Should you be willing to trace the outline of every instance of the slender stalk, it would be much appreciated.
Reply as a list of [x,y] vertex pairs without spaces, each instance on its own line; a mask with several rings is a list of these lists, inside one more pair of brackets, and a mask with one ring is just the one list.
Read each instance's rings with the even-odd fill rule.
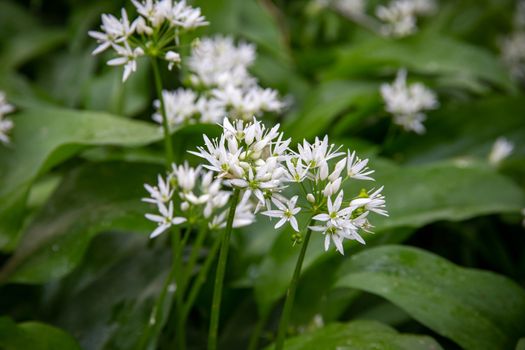
[[169,169],[174,160],[174,156],[172,143],[170,131],[165,108],[165,105],[162,93],[162,81],[158,65],[157,58],[153,57],[151,59],[154,76],[156,90],[158,98],[160,102],[160,107],[162,118],[162,124],[164,135],[165,150],[166,156],[167,168]]
[[220,254],[217,269],[211,311],[211,316],[208,343],[208,350],[217,350],[218,329],[219,325],[220,309],[222,294],[223,283],[227,259],[232,228],[236,209],[240,195],[240,191],[237,187],[234,191],[230,201],[230,208],[226,227],[221,236],[221,243]]
[[298,283],[305,255],[307,249],[311,234],[311,229],[309,228],[306,233],[304,241],[296,264],[293,276],[288,289],[285,303],[279,326],[277,339],[276,341],[275,350],[282,350],[284,345],[284,341],[286,336],[287,329],[293,307],[297,285]]
[[185,295],[191,275],[194,269],[198,259],[198,257],[207,234],[208,230],[207,226],[203,225],[199,231],[196,238],[191,251],[187,266],[184,271],[182,278],[182,282],[180,288],[182,295]]
[[[172,237],[172,247],[173,251],[176,275],[175,274],[175,279],[177,287],[174,297],[175,305],[175,335],[177,347],[178,350],[184,350],[186,345],[185,336],[185,329],[184,325],[181,320],[182,314],[182,305],[183,303],[181,286],[183,282],[182,265],[182,259],[184,246],[182,245],[180,234],[174,234]],[[186,233],[186,238],[190,233],[189,227]]]
[[250,338],[248,349],[249,350],[257,350],[262,330],[263,330],[267,320],[270,313],[270,312],[266,311],[261,315],[260,316],[258,321],[254,329]]
[[[165,280],[163,286],[152,310],[148,324],[146,329],[139,341],[137,349],[141,350],[149,348],[153,338],[154,340],[153,347],[155,347],[156,338],[163,325],[164,314],[167,292],[174,292],[173,284],[175,281],[175,277],[177,273],[177,262],[176,264],[177,257],[173,254],[171,268],[168,275]],[[178,232],[173,234],[178,236]]]
[[220,246],[221,241],[218,237],[214,242],[191,288],[183,310],[183,320],[186,320],[193,306],[202,286],[206,280],[207,274],[215,258]]

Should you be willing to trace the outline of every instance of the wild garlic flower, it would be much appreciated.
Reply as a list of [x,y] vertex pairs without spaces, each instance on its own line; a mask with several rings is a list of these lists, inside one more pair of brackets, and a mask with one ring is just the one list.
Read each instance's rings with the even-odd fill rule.
[[504,137],[499,137],[494,143],[488,157],[489,164],[493,166],[497,166],[505,159],[511,154],[514,148],[514,144]]
[[412,34],[417,31],[417,15],[429,15],[435,11],[436,5],[433,0],[393,0],[386,6],[379,5],[376,9],[376,16],[384,23],[381,29],[382,34],[386,36],[397,37],[404,37]]
[[[226,206],[231,196],[231,190],[224,190],[221,180],[215,179],[212,172],[203,171],[201,167],[190,167],[187,162],[181,165],[172,164],[172,170],[165,177],[158,175],[157,185],[152,186],[147,184],[143,185],[150,195],[142,201],[156,205],[157,214],[146,214],[146,218],[158,224],[158,226],[150,236],[152,238],[164,232],[170,227],[186,223],[192,225],[206,220],[211,229],[219,229],[226,225],[227,211]],[[251,224],[254,220],[253,205],[247,198],[240,201],[234,221],[234,227],[240,227]]]
[[425,130],[423,123],[426,119],[426,115],[422,112],[437,108],[439,104],[435,93],[421,83],[417,83],[407,84],[407,71],[403,69],[398,71],[395,81],[391,84],[382,84],[380,90],[381,94],[386,105],[386,111],[392,114],[394,118],[394,122],[402,127],[407,131],[413,131],[419,134],[423,134]]
[[201,14],[201,10],[187,5],[185,0],[180,1],[168,0],[147,0],[143,2],[132,0],[138,15],[131,21],[125,9],[121,9],[121,19],[109,14],[101,15],[102,23],[99,31],[88,31],[90,36],[97,40],[98,45],[93,52],[94,56],[112,47],[118,57],[107,62],[111,65],[124,65],[123,81],[127,80],[131,73],[137,70],[137,58],[144,55],[153,57],[157,57],[166,61],[169,69],[180,62],[180,55],[175,51],[178,46],[180,33],[209,24]]
[[[248,72],[256,57],[254,44],[240,43],[236,46],[232,37],[217,36],[212,38],[205,38],[196,41],[192,47],[190,56],[183,63],[188,67],[189,75],[184,81],[189,83],[183,88],[173,91],[163,91],[163,97],[169,128],[174,129],[181,125],[197,123],[220,123],[225,114],[237,119],[249,120],[253,116],[259,116],[267,112],[279,112],[284,106],[280,100],[277,91],[259,86],[256,79]],[[162,125],[162,118],[159,101],[154,101],[156,111],[151,119]]]
[[510,71],[511,75],[517,79],[525,79],[525,31],[516,31],[506,38],[502,40],[501,44],[502,58],[503,61]]
[[0,91],[0,143],[6,145],[10,143],[9,132],[13,129],[14,125],[13,121],[10,119],[5,117],[5,115],[10,113],[14,111],[14,106],[7,102],[5,93],[2,91]]
[[[203,168],[212,171],[225,186],[239,189],[243,194],[243,200],[252,201],[253,216],[263,208],[262,215],[278,219],[275,228],[280,228],[288,222],[294,231],[301,232],[301,226],[296,216],[301,212],[310,213],[313,221],[319,224],[310,225],[310,229],[325,235],[325,250],[333,242],[339,252],[343,254],[343,240],[350,239],[364,243],[359,231],[368,232],[372,226],[368,220],[368,214],[373,213],[387,216],[384,197],[381,193],[382,187],[378,190],[362,191],[355,196],[345,199],[342,187],[346,181],[363,180],[374,180],[369,176],[374,172],[368,168],[368,159],[360,160],[355,153],[350,151],[342,152],[339,147],[329,143],[327,136],[322,139],[316,138],[312,144],[305,140],[294,150],[289,148],[290,140],[285,138],[278,125],[268,130],[256,117],[249,123],[238,120],[232,123],[226,117],[222,124],[223,132],[220,137],[211,140],[203,134],[205,145],[190,153],[204,159]],[[291,237],[295,242],[300,241],[301,235],[297,233]]]

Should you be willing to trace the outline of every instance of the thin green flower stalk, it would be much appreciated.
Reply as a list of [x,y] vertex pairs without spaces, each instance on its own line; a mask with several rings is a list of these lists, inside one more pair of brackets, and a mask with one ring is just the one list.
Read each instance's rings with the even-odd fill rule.
[[223,284],[227,260],[232,229],[240,193],[240,189],[235,189],[231,198],[231,202],[228,217],[227,225],[220,239],[221,242],[219,259],[217,269],[214,287],[214,291],[211,309],[211,316],[208,340],[208,350],[215,350],[217,349],[220,308],[222,297]]
[[304,259],[308,246],[310,239],[312,231],[309,227],[303,240],[301,249],[296,264],[292,278],[286,294],[286,299],[280,321],[279,325],[277,338],[275,344],[275,350],[282,350],[284,346],[285,339],[288,328],[289,321],[291,317],[294,303],[297,285],[299,280]]

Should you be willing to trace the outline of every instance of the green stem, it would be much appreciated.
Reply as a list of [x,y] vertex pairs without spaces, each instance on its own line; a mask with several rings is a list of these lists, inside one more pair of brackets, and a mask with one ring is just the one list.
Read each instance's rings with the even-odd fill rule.
[[221,241],[218,237],[214,242],[192,286],[188,295],[183,311],[183,320],[186,320],[193,306],[202,286],[206,280],[207,274],[216,255],[219,249]]
[[221,243],[220,254],[217,269],[211,311],[211,316],[208,343],[208,350],[216,350],[217,348],[218,330],[223,283],[229,247],[231,233],[236,209],[240,193],[240,191],[237,187],[234,191],[230,201],[230,208],[226,227],[221,236]]
[[[162,288],[153,308],[145,331],[139,341],[137,349],[141,350],[153,347],[154,348],[158,334],[163,327],[164,311],[166,307],[166,298],[168,291],[172,292],[175,279],[177,272],[177,256],[173,255],[171,268],[168,275],[165,280]],[[172,234],[178,236],[178,232]],[[152,341],[153,337],[153,343],[151,347],[150,344]]]
[[188,262],[187,266],[184,271],[182,278],[182,283],[180,288],[182,295],[185,295],[186,290],[193,271],[197,262],[202,246],[208,231],[207,226],[203,225],[199,231],[192,248]]
[[284,345],[284,341],[287,333],[288,325],[293,307],[297,285],[299,280],[303,262],[310,238],[312,230],[308,228],[297,262],[295,268],[294,273],[287,292],[287,295],[284,307],[279,326],[277,339],[276,341],[275,350],[282,350]]
[[[186,345],[185,338],[185,328],[182,322],[181,317],[181,308],[183,303],[181,286],[183,277],[182,272],[182,265],[183,249],[184,249],[183,242],[181,240],[180,234],[174,234],[172,247],[176,266],[175,267],[176,272],[175,279],[177,287],[174,297],[175,307],[175,336],[178,350],[184,350]],[[190,233],[189,227],[186,232],[186,238]]]
[[158,98],[160,102],[160,107],[162,118],[162,124],[164,135],[164,139],[166,156],[167,168],[169,169],[174,160],[174,156],[171,136],[169,126],[165,109],[165,105],[162,93],[162,81],[158,65],[157,58],[153,57],[151,59],[154,74],[156,90]]
[[265,311],[260,317],[254,329],[250,338],[248,349],[249,350],[257,350],[261,333],[264,328],[264,326],[270,313],[270,312]]

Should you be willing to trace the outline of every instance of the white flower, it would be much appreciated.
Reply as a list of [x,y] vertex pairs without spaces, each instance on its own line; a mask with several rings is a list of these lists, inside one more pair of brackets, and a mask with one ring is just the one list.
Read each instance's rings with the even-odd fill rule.
[[504,137],[499,137],[494,143],[492,147],[491,151],[488,157],[489,164],[493,166],[497,166],[506,158],[511,154],[514,148],[514,144]]
[[308,143],[306,140],[303,140],[303,144],[298,144],[298,155],[304,163],[308,165],[311,169],[326,166],[327,161],[334,158],[338,157],[345,154],[343,152],[339,152],[340,147],[336,148],[334,144],[329,145],[328,140],[328,136],[325,136],[321,141],[317,136],[313,144]]
[[337,11],[346,16],[352,17],[357,15],[361,15],[365,13],[365,4],[364,0],[335,0],[332,5]]
[[171,200],[174,190],[172,189],[168,180],[165,181],[162,176],[158,175],[158,182],[156,186],[151,186],[147,184],[144,185],[145,189],[149,192],[150,196],[149,198],[143,198],[143,201],[146,202],[158,204],[159,203],[166,203]]
[[374,170],[370,170],[367,166],[368,162],[368,159],[362,160],[356,155],[355,151],[351,153],[349,149],[347,152],[347,173],[348,177],[361,180],[375,180],[371,177],[367,175],[374,173]]
[[[173,129],[178,126],[190,121],[198,112],[196,103],[197,95],[194,91],[189,89],[179,88],[178,90],[172,91],[163,90],[162,94],[166,116],[170,129]],[[162,125],[163,120],[162,118],[160,101],[157,100],[153,102],[157,110],[156,112],[152,117],[153,120]]]
[[182,165],[177,166],[176,164],[172,164],[172,175],[176,182],[178,188],[184,192],[188,192],[193,190],[195,186],[197,180],[200,174],[200,167],[194,168],[190,167],[188,163],[186,162]]
[[420,134],[426,130],[422,123],[426,118],[422,111],[433,109],[438,106],[437,98],[434,92],[423,85],[419,83],[415,83],[408,85],[406,81],[406,70],[403,69],[398,71],[395,81],[391,84],[382,84],[380,90],[381,94],[386,105],[386,110],[390,113],[394,115],[394,122],[408,131],[413,131]]
[[168,51],[165,56],[165,60],[169,62],[168,66],[168,70],[170,70],[173,68],[174,64],[179,63],[181,62],[181,58],[179,54],[173,51]]
[[332,202],[330,197],[328,197],[327,206],[328,212],[315,215],[312,219],[318,221],[330,221],[332,225],[338,227],[342,227],[342,223],[346,221],[348,216],[351,212],[351,209],[348,207],[341,209],[344,193],[345,192],[341,191],[340,192],[333,203]]
[[298,222],[294,216],[302,209],[295,207],[299,196],[295,196],[290,199],[286,205],[280,201],[272,197],[272,201],[276,206],[279,210],[270,210],[260,213],[265,216],[280,218],[274,228],[279,228],[287,222],[289,222],[292,227],[295,231],[299,232]]
[[393,0],[386,6],[378,6],[376,9],[376,16],[385,23],[381,29],[382,33],[387,36],[402,37],[412,34],[417,30],[417,15],[429,15],[435,11],[436,5],[434,1],[430,0]]
[[370,194],[366,194],[366,197],[357,198],[351,201],[349,207],[352,212],[358,208],[363,208],[366,210],[371,211],[384,216],[388,216],[388,212],[384,209],[385,207],[385,197],[381,193],[384,187],[380,187],[379,189],[375,191]]
[[525,31],[516,31],[502,41],[501,46],[502,54],[502,58],[504,62],[508,67],[512,75],[516,78],[521,79],[525,78]]
[[5,117],[5,115],[14,111],[14,106],[8,103],[6,99],[6,96],[4,92],[0,91],[0,142],[6,145],[10,143],[10,139],[8,134],[12,129],[14,127],[14,123],[9,119]]
[[193,74],[193,83],[200,84],[210,87],[224,86],[228,84],[236,86],[253,86],[255,80],[249,74],[247,69],[255,60],[255,48],[252,44],[241,43],[236,46],[231,37],[216,36],[212,38],[204,38],[196,42],[193,47],[188,62],[188,67]]
[[121,20],[110,14],[102,14],[102,24],[101,26],[102,32],[93,31],[89,31],[88,34],[95,39],[96,39],[99,45],[91,54],[95,55],[102,52],[114,44],[125,42],[134,32],[137,24],[135,21],[130,24],[126,11],[123,9],[121,10],[122,18]]
[[205,26],[209,24],[201,14],[201,8],[195,8],[186,5],[186,1],[175,2],[175,3],[172,9],[171,20],[172,24],[177,25],[185,29],[194,29],[201,26]]
[[286,163],[288,179],[290,181],[299,183],[304,181],[308,174],[309,167],[304,165],[300,158],[290,158],[286,159]]
[[113,66],[120,65],[124,65],[123,82],[127,80],[132,72],[135,72],[137,68],[137,64],[136,59],[139,57],[144,55],[144,51],[139,47],[132,49],[127,42],[124,42],[124,46],[114,45],[113,46],[117,53],[120,57],[114,58],[107,62],[107,64]]
[[186,221],[186,218],[173,216],[173,202],[170,202],[167,208],[164,203],[158,203],[157,207],[159,211],[160,215],[152,214],[147,214],[145,215],[148,220],[158,223],[158,227],[150,234],[150,238],[153,238],[161,234],[171,227],[171,226],[180,224]]

